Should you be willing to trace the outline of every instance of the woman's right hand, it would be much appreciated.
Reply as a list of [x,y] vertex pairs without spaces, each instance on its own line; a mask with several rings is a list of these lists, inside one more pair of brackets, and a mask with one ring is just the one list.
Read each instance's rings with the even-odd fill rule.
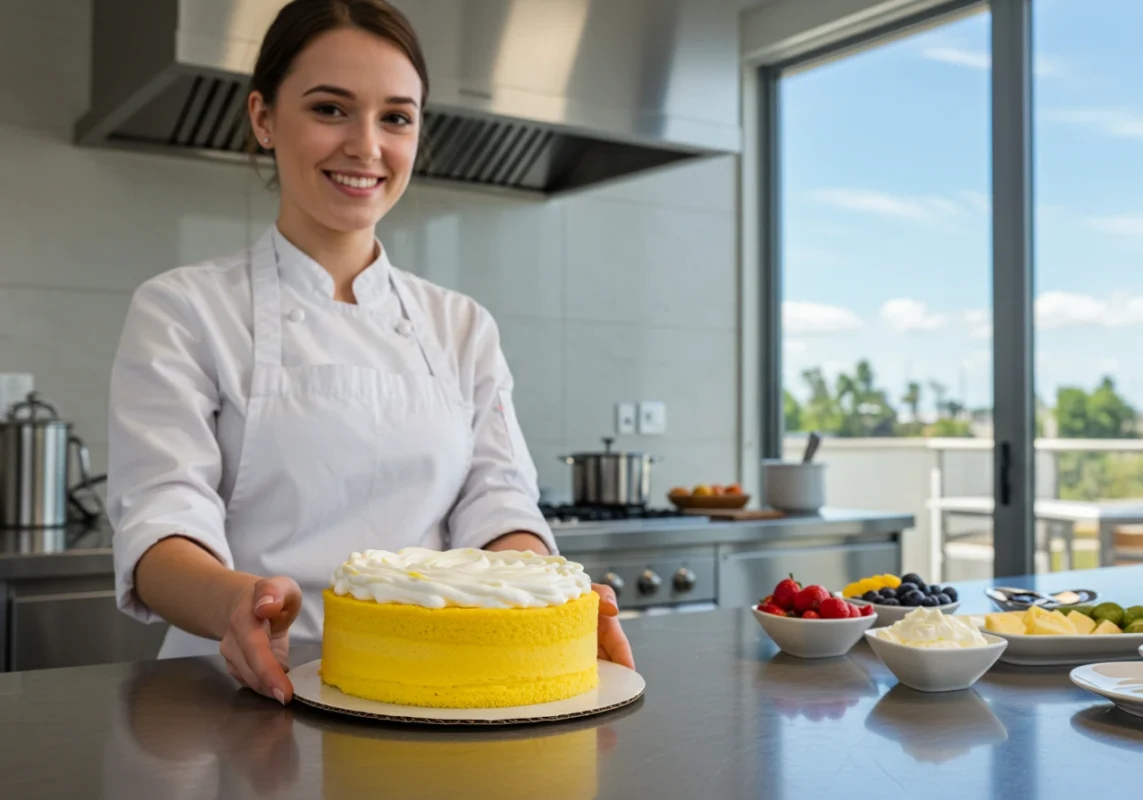
[[288,677],[289,628],[300,612],[302,597],[300,587],[292,578],[274,577],[260,580],[240,593],[232,611],[227,629],[220,643],[220,652],[225,659],[230,675],[244,685],[283,704],[292,699],[293,687]]

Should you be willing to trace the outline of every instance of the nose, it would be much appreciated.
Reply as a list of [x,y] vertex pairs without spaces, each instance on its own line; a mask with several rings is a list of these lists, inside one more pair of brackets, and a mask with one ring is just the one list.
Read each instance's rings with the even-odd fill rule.
[[355,159],[367,162],[379,160],[381,156],[383,133],[376,125],[367,120],[363,120],[350,128],[344,147],[346,154]]

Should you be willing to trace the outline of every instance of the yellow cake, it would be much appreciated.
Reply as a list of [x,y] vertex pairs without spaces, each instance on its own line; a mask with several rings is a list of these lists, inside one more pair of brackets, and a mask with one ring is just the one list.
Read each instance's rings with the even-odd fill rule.
[[324,626],[321,669],[322,681],[350,695],[387,703],[444,708],[491,708],[545,703],[582,694],[597,686],[597,598],[581,565],[559,557],[516,551],[489,552],[472,549],[438,551],[408,547],[395,553],[377,550],[354,553],[334,574],[331,587],[324,591]]

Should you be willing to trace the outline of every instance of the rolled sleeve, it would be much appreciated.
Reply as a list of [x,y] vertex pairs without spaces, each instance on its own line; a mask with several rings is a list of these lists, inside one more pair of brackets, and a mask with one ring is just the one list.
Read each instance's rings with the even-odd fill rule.
[[512,399],[513,379],[500,345],[499,333],[494,321],[485,313],[477,332],[476,363],[474,386],[474,447],[472,465],[458,501],[450,514],[449,525],[452,546],[482,548],[500,536],[517,531],[530,532],[542,539],[551,553],[558,552],[554,536],[538,505],[539,496],[537,472],[518,421]]
[[113,547],[117,605],[124,612],[146,623],[159,618],[139,600],[134,587],[135,568],[143,554],[158,541],[176,535],[193,540],[214,554],[229,569],[234,563],[225,535],[225,506],[218,492],[221,469],[221,453],[216,439],[215,420],[219,395],[212,369],[208,344],[200,329],[202,325],[184,293],[155,279],[143,285],[132,298],[112,370],[109,410],[108,516],[113,529]]

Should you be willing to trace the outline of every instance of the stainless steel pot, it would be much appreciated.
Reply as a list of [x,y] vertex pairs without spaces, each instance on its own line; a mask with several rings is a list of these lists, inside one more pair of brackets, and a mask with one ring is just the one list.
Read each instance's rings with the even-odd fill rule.
[[[66,526],[70,518],[69,509],[72,504],[87,518],[102,514],[103,506],[99,496],[90,490],[96,479],[92,479],[88,447],[72,431],[71,423],[61,420],[55,408],[33,392],[22,402],[12,407],[5,422],[0,423],[0,528],[52,528]],[[73,447],[77,455],[81,480],[75,487],[70,487],[70,457]],[[78,500],[77,493],[87,489],[89,496],[86,505]]]
[[649,502],[651,494],[651,466],[655,460],[652,456],[638,452],[612,451],[613,438],[606,436],[603,440],[605,450],[601,453],[582,452],[559,457],[572,467],[573,502],[577,505],[644,506]]

